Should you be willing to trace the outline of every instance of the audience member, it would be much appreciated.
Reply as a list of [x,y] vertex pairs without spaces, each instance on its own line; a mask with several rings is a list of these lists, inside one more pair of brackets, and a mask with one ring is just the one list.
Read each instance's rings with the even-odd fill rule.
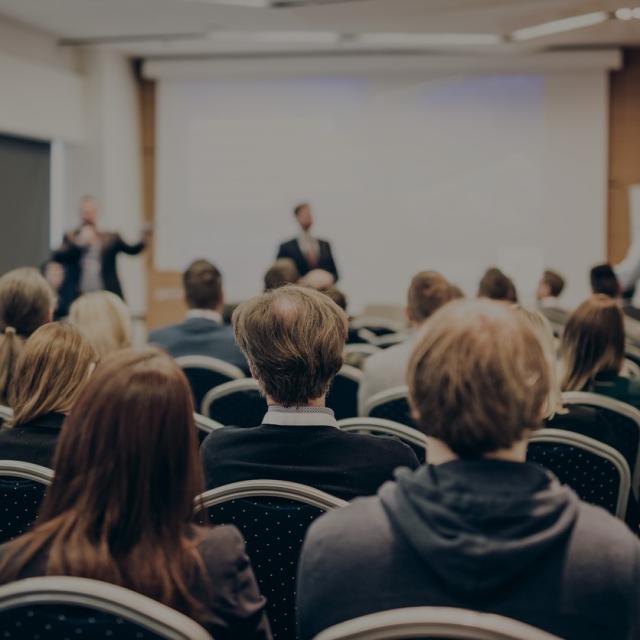
[[595,294],[579,306],[570,317],[563,334],[561,346],[562,372],[562,390],[567,391],[588,391],[607,395],[640,408],[640,380],[627,378],[620,375],[624,363],[625,345],[624,320],[622,311],[616,301],[603,294]]
[[561,305],[559,298],[563,291],[565,286],[565,281],[563,277],[555,271],[549,270],[545,270],[537,288],[536,295],[538,306],[542,314],[553,324],[563,326],[567,322],[570,312]]
[[131,346],[132,334],[132,329],[129,309],[120,297],[108,291],[97,291],[83,295],[74,301],[70,308],[69,321],[80,329],[90,341],[100,359],[113,352]]
[[13,416],[10,427],[0,431],[0,459],[19,460],[48,467],[52,466],[53,453],[66,415],[71,409],[95,365],[96,355],[89,342],[78,329],[69,324],[54,322],[38,328],[27,341],[17,361],[10,400]]
[[19,268],[6,273],[0,279],[0,404],[8,404],[15,366],[25,340],[40,326],[52,320],[55,306],[55,295],[50,286],[39,272],[32,268]]
[[623,291],[622,296],[623,304],[622,308],[624,315],[636,321],[640,321],[640,308],[634,305],[634,298],[636,293],[636,289],[635,285]]
[[640,591],[640,543],[624,524],[600,509],[581,502],[575,494],[539,466],[525,462],[528,434],[540,426],[549,391],[549,370],[541,344],[525,320],[506,306],[487,301],[454,302],[435,313],[422,331],[408,368],[410,395],[417,422],[427,436],[427,466],[415,472],[403,470],[374,497],[358,500],[348,507],[324,515],[311,526],[302,553],[297,589],[300,638],[306,640],[335,623],[384,609],[425,605],[468,608],[515,618],[568,640],[637,637],[640,630],[637,602]]
[[208,488],[247,479],[271,479],[292,481],[310,485],[344,499],[375,493],[383,482],[391,478],[394,469],[399,466],[418,467],[418,462],[411,448],[394,439],[349,433],[339,430],[332,411],[325,407],[325,397],[333,379],[340,369],[347,330],[347,315],[323,293],[290,284],[266,293],[239,306],[233,320],[236,337],[265,396],[269,407],[261,426],[253,428],[226,427],[210,433],[202,444],[201,451]]
[[[332,301],[346,313],[348,312],[348,301],[346,296],[343,291],[334,286],[331,286],[322,292],[329,297]],[[359,337],[359,330],[351,326],[350,319],[349,317],[349,323],[347,337],[347,344],[356,344],[366,342],[366,341]]]
[[438,308],[454,299],[461,297],[459,289],[455,288],[440,274],[434,271],[423,271],[414,276],[409,286],[406,311],[407,319],[414,330],[405,341],[374,354],[365,361],[363,368],[363,374],[359,387],[358,401],[360,414],[363,415],[366,402],[376,394],[389,389],[406,384],[406,368],[416,339],[415,330],[425,322]]
[[202,471],[198,456],[190,388],[180,368],[167,356],[152,348],[143,351],[125,350],[109,356],[98,367],[65,422],[54,461],[56,476],[45,497],[37,524],[30,532],[0,548],[0,582],[43,575],[79,576],[111,582],[141,593],[187,614],[205,626],[216,639],[265,639],[271,636],[264,612],[265,600],[260,596],[240,533],[233,527],[199,528],[191,524],[194,499],[202,489]]
[[494,267],[487,270],[480,281],[477,295],[480,298],[488,298],[494,300],[514,303],[518,302],[516,287],[512,280],[499,269]]
[[186,302],[189,308],[184,322],[152,331],[149,336],[149,342],[162,347],[174,357],[190,355],[199,355],[213,357],[234,365],[248,372],[247,363],[234,339],[232,327],[223,324],[222,312],[224,301],[222,275],[214,265],[205,260],[195,260],[182,275]]
[[59,320],[64,318],[68,315],[70,303],[70,299],[67,288],[65,286],[65,270],[62,264],[53,260],[49,260],[42,265],[41,270],[42,275],[49,284],[54,292],[56,297],[56,305],[53,318],[55,320]]
[[264,290],[267,291],[289,284],[294,284],[298,282],[299,278],[298,270],[294,261],[290,258],[278,258],[265,273],[264,280]]

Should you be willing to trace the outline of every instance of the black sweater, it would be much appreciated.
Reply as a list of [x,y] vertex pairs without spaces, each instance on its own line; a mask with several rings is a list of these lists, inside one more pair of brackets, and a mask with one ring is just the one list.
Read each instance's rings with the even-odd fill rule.
[[39,416],[26,423],[13,427],[4,427],[0,432],[0,459],[23,461],[51,468],[56,444],[65,418],[64,414],[54,413]]

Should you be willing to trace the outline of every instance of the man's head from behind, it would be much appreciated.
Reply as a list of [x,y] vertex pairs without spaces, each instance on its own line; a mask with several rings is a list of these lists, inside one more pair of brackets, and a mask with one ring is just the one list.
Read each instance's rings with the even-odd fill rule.
[[518,303],[516,288],[514,282],[505,274],[499,269],[494,267],[487,270],[480,281],[478,289],[478,297],[513,303]]
[[564,289],[565,281],[563,277],[555,271],[549,270],[545,270],[537,288],[536,296],[538,300],[551,297],[555,298],[559,297]]
[[422,271],[413,277],[408,291],[407,314],[408,320],[415,326],[420,325],[442,306],[451,301],[462,297],[460,290],[448,282],[440,273],[433,271]]
[[486,300],[455,301],[435,313],[425,325],[409,364],[408,377],[411,404],[419,427],[427,436],[440,440],[459,458],[478,458],[511,448],[525,439],[529,431],[540,427],[549,391],[549,370],[543,347],[526,320],[506,305]]
[[306,232],[310,230],[313,225],[314,220],[312,214],[310,205],[307,203],[299,203],[294,209],[294,215],[296,219],[302,230]]
[[206,260],[200,259],[193,262],[183,274],[183,283],[187,305],[192,309],[198,309],[219,310],[223,307],[224,301],[222,285],[222,276],[218,269],[211,263]]
[[265,273],[264,280],[264,287],[265,291],[278,288],[287,284],[295,284],[299,279],[299,273],[295,263],[291,258],[278,258]]
[[616,275],[610,264],[601,264],[593,267],[590,272],[590,282],[593,294],[603,294],[615,299],[620,296],[620,286]]
[[267,292],[240,305],[233,316],[233,325],[237,342],[247,358],[252,372],[269,400],[287,407],[308,405],[311,401],[322,399],[343,363],[342,354],[347,334],[348,319],[345,313],[323,293],[295,285],[289,285]]

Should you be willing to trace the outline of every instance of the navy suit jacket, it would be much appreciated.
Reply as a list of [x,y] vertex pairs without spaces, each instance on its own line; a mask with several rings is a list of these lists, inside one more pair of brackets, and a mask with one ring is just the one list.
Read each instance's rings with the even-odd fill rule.
[[189,318],[182,323],[165,327],[152,331],[149,336],[149,342],[163,348],[174,357],[193,355],[207,356],[219,359],[239,367],[248,375],[248,365],[244,356],[235,341],[232,328],[218,323],[213,320],[205,318]]
[[338,279],[338,272],[334,261],[330,244],[326,241],[322,240],[318,240],[319,248],[318,264],[313,267],[310,266],[306,257],[301,250],[297,239],[292,239],[280,245],[277,257],[277,259],[288,258],[294,261],[301,277],[305,275],[314,268],[318,268],[327,271],[333,275],[336,282]]

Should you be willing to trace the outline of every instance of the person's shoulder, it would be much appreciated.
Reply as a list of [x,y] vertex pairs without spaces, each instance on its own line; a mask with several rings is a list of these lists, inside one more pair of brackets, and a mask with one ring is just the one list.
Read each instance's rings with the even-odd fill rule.
[[261,430],[261,425],[257,427],[246,427],[228,426],[226,425],[221,428],[215,429],[206,436],[201,445],[200,449],[203,456],[213,456],[217,455],[222,447],[229,444],[235,444],[250,443],[257,431]]
[[184,323],[180,323],[176,324],[168,325],[152,330],[149,334],[149,342],[153,343],[153,342],[165,340],[173,336],[177,333],[181,332]]
[[219,573],[226,574],[234,570],[242,570],[248,561],[243,536],[235,526],[227,524],[200,528],[197,533],[199,539],[197,544],[197,548],[205,564],[210,571],[215,567]]
[[394,436],[363,434],[340,431],[338,437],[341,441],[341,446],[348,447],[361,455],[365,455],[375,461],[376,466],[381,469],[386,467],[395,468],[399,466],[408,466],[416,468],[419,464],[415,454],[409,446]]

